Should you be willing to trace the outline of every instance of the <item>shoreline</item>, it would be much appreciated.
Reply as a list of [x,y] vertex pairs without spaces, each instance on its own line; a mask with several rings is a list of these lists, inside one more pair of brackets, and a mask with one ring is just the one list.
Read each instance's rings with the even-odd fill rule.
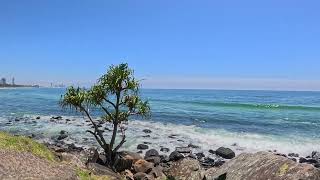
[[[255,153],[260,151],[271,152],[276,155],[283,156],[298,162],[302,158],[307,159],[311,157],[313,151],[317,149],[310,149],[307,154],[301,154],[298,152],[292,151],[284,153],[278,149],[263,149],[251,151],[240,146],[236,140],[233,144],[227,143],[221,143],[211,146],[200,141],[194,141],[194,139],[187,139],[193,136],[193,134],[186,138],[177,131],[166,131],[159,134],[155,129],[160,127],[150,126],[155,124],[149,124],[148,125],[136,123],[139,128],[132,129],[132,123],[129,127],[130,132],[128,135],[135,133],[138,139],[133,140],[129,139],[127,143],[131,143],[130,147],[129,149],[126,143],[121,150],[128,150],[134,152],[138,152],[143,155],[147,151],[151,149],[155,149],[159,151],[163,149],[163,154],[170,155],[178,147],[189,149],[194,155],[201,154],[209,158],[218,159],[214,152],[220,147],[224,147],[232,150],[235,155],[238,155],[242,153]],[[57,149],[64,146],[73,146],[85,149],[95,146],[98,147],[93,138],[90,134],[81,134],[84,132],[80,131],[72,133],[68,132],[74,130],[73,128],[80,130],[82,126],[84,129],[89,128],[90,124],[87,120],[83,119],[84,123],[79,125],[79,119],[67,117],[57,116],[50,117],[50,119],[45,119],[49,116],[35,116],[32,118],[16,118],[12,120],[8,120],[7,124],[11,124],[8,127],[13,124],[18,123],[18,127],[26,123],[31,123],[34,127],[39,123],[50,123],[61,128],[54,131],[53,129],[46,135],[36,132],[28,134],[21,134],[31,137],[39,142],[57,147]],[[109,127],[105,127],[105,132],[108,136]],[[61,136],[61,132],[67,133]],[[204,148],[204,146],[209,146],[209,148]],[[72,128],[68,127],[70,126],[75,126]],[[163,127],[160,131],[164,131]],[[14,133],[18,135],[22,133]],[[190,127],[192,130],[194,127]],[[65,147],[63,148],[67,149],[69,148]],[[192,133],[191,131],[186,132]]]

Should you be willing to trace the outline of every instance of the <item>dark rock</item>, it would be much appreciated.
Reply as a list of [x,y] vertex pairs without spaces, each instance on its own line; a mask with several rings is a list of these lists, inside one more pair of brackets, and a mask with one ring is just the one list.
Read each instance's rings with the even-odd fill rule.
[[313,150],[311,157],[312,159],[316,159],[316,160],[320,159],[320,152],[314,151]]
[[140,150],[141,151],[137,151],[138,154],[142,154],[144,152]]
[[320,168],[320,163],[318,163],[313,165],[315,166],[313,167]]
[[146,135],[141,137],[145,138],[150,138],[152,136],[148,135]]
[[60,132],[60,136],[61,135],[67,134],[67,132],[63,130],[61,130]]
[[219,167],[223,165],[225,162],[226,161],[222,160],[218,159],[220,160],[215,161],[214,165],[215,167]]
[[153,143],[147,142],[143,142],[143,144],[149,144],[149,145]]
[[179,135],[173,134],[171,135],[169,135],[168,138],[174,139]]
[[37,136],[34,134],[32,134],[27,137],[31,138],[35,138]]
[[299,154],[293,153],[289,153],[288,156],[291,157],[299,157]]
[[179,139],[176,141],[180,142],[184,142],[184,140]]
[[169,152],[171,150],[169,148],[161,147],[160,151],[163,152]]
[[221,147],[216,150],[216,155],[220,156],[226,159],[231,159],[235,157],[235,154],[231,149],[227,148]]
[[201,147],[190,143],[188,146],[190,148],[192,148],[197,149]]
[[162,163],[166,163],[170,161],[169,157],[166,155],[162,155],[158,156],[160,157],[160,162]]
[[198,160],[199,160],[205,157],[205,154],[201,152],[199,153],[197,153],[195,154]]
[[238,146],[238,144],[236,143],[234,143],[230,146]]
[[159,155],[158,151],[154,149],[152,149],[148,150],[145,154],[145,159],[151,157],[156,156],[154,157],[159,157]]
[[131,169],[131,168],[133,164],[133,160],[129,159],[127,159],[123,158],[118,155],[117,154],[114,167],[116,171],[117,172],[121,172],[127,169]]
[[204,158],[204,159],[200,161],[201,165],[207,168],[212,167],[216,166],[215,165],[215,160],[209,157],[208,157]]
[[50,119],[59,120],[63,119],[62,118],[62,116],[54,116]]
[[77,146],[73,143],[68,146],[68,150],[72,152],[80,152],[84,150],[82,147],[79,147]]
[[42,117],[39,116],[35,118],[37,119],[38,120]]
[[143,132],[146,133],[151,133],[152,131],[148,129],[144,129]]
[[215,154],[217,152],[215,151],[210,149],[208,152],[212,154]]
[[288,158],[295,162],[297,162],[297,159],[295,158]]
[[70,119],[66,119],[67,122],[72,121]]
[[169,160],[172,161],[177,161],[184,158],[184,156],[180,153],[176,151],[173,151],[169,156]]
[[69,136],[65,134],[60,134],[62,135],[59,135],[57,139],[60,140],[61,140],[65,139]]
[[161,158],[158,156],[153,156],[145,158],[145,160],[152,163],[156,165],[159,165],[161,161]]
[[288,157],[284,154],[280,153],[275,153],[275,155],[281,156],[284,157]]
[[225,174],[220,175],[213,180],[226,180],[227,176],[227,173],[223,173]]
[[307,161],[307,159],[302,157],[299,158],[299,163],[306,163]]
[[145,150],[149,148],[149,146],[144,144],[139,144],[137,147],[138,150]]
[[191,149],[188,147],[176,147],[176,150],[174,150],[180,153],[191,153]]

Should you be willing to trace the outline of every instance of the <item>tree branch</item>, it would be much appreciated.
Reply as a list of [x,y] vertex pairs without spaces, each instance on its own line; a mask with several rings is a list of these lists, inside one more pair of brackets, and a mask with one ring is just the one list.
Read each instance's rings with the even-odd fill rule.
[[116,105],[112,102],[109,100],[105,98],[104,99],[105,101],[110,104],[116,109]]

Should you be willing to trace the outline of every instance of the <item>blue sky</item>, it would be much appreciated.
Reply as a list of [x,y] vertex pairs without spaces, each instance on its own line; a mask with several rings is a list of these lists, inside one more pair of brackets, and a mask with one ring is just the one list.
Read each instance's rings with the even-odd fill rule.
[[116,0],[112,1],[102,0],[30,0],[26,1],[8,0],[0,0],[0,75],[9,78],[15,76],[18,83],[36,83],[45,85],[51,82],[71,84],[90,84],[103,73],[108,65],[127,61],[135,70],[138,77],[146,79],[143,87],[160,88],[196,88],[263,89],[316,90],[320,90],[320,16],[320,1],[282,0],[268,0],[264,1],[250,0],[219,1],[211,0],[206,1],[170,0],[153,1],[147,0],[128,1]]

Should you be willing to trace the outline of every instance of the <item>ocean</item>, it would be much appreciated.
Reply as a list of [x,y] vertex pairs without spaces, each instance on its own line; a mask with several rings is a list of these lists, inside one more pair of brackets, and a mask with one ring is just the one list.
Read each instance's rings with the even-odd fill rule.
[[[141,95],[150,102],[152,115],[149,119],[131,119],[127,128],[127,141],[123,148],[135,151],[138,144],[147,143],[152,148],[168,147],[172,150],[178,146],[186,146],[190,143],[202,147],[194,151],[206,152],[210,149],[215,149],[221,146],[229,147],[238,153],[274,150],[283,153],[293,152],[302,155],[308,155],[313,151],[320,151],[320,92],[257,91],[219,90],[168,90],[142,89]],[[85,131],[90,127],[81,114],[59,108],[58,102],[65,89],[43,88],[23,88],[21,89],[0,89],[0,130],[23,135],[35,134],[38,141],[49,141],[55,138],[61,130],[65,130],[69,133],[69,137],[66,141],[88,146],[95,144],[94,138]],[[51,116],[63,116],[64,120],[55,122],[50,121]],[[149,138],[142,130],[147,129],[153,130]],[[106,137],[110,136],[106,131]],[[38,115],[42,118],[37,120]]]

